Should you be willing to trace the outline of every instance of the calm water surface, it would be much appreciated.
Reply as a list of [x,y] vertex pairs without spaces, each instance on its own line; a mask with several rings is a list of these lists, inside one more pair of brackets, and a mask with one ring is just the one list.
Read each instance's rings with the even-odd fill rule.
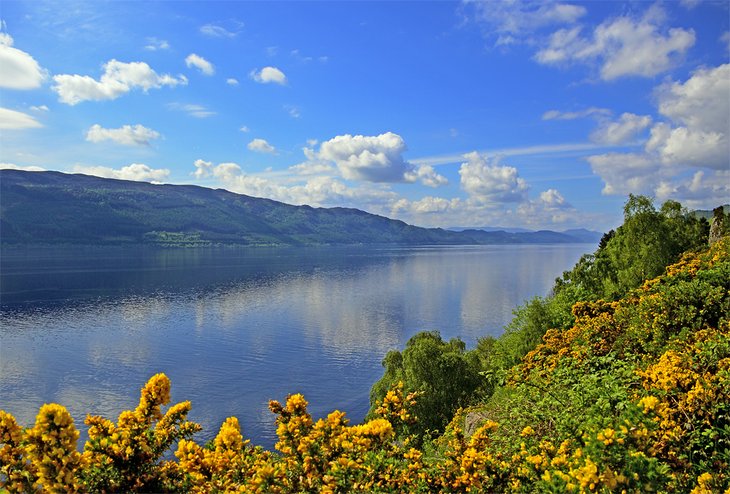
[[334,409],[344,410],[355,423],[367,413],[369,388],[382,374],[381,360],[388,350],[401,348],[418,330],[440,330],[444,338],[460,337],[472,346],[478,337],[500,334],[514,307],[533,296],[547,294],[555,278],[596,246],[577,245],[404,248],[287,248],[265,249],[225,248],[169,250],[125,249],[120,248],[3,250],[0,259],[0,407],[12,413],[23,425],[31,425],[40,405],[49,401],[65,404],[82,430],[86,412],[115,419],[122,410],[136,407],[140,388],[153,373],[164,372],[172,379],[172,401],[192,400],[191,418],[205,427],[197,437],[200,442],[213,438],[226,417],[236,415],[251,442],[271,448],[275,440],[273,418],[267,407],[268,399],[284,400],[289,393],[303,392],[315,417],[323,416]]

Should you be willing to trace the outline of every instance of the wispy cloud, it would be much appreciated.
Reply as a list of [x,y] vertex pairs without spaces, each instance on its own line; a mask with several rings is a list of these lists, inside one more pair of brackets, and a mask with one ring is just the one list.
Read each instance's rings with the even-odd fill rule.
[[241,21],[230,21],[226,23],[226,27],[220,24],[212,23],[208,23],[200,27],[200,31],[204,36],[219,38],[235,38],[241,31],[244,25]]
[[0,129],[17,130],[43,127],[43,125],[30,115],[17,111],[4,108],[0,108]]
[[[480,155],[495,156],[533,156],[570,153],[588,151],[592,152],[598,149],[613,147],[594,143],[565,143],[563,144],[540,145],[508,148],[504,148],[488,149],[477,151]],[[463,162],[465,156],[468,152],[457,153],[423,157],[410,159],[410,161],[417,164],[436,166]]]
[[171,110],[184,112],[194,117],[199,118],[206,118],[217,114],[218,113],[209,109],[203,105],[195,104],[186,104],[174,102],[167,104],[167,108]]
[[147,43],[144,48],[145,50],[150,51],[166,50],[170,49],[170,45],[168,41],[159,39],[155,37],[146,38]]

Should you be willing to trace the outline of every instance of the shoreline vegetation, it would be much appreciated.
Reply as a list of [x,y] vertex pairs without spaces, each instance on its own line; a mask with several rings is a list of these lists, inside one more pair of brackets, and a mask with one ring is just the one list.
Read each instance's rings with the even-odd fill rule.
[[236,417],[226,418],[213,442],[197,444],[193,438],[200,426],[186,419],[193,404],[187,401],[169,406],[171,381],[163,374],[154,375],[142,389],[138,407],[121,413],[116,421],[88,415],[89,439],[80,451],[75,421],[61,404],[47,404],[40,408],[34,426],[23,427],[9,414],[0,410],[0,487],[12,492],[247,492],[274,493],[317,492],[687,492],[701,494],[730,490],[730,237],[728,216],[718,207],[710,226],[670,200],[657,210],[650,199],[631,195],[624,209],[624,225],[604,235],[595,253],[582,257],[575,267],[558,278],[550,296],[534,298],[515,310],[514,319],[499,338],[484,338],[470,351],[460,340],[443,341],[437,332],[414,335],[403,351],[390,351],[383,360],[384,375],[371,389],[371,412],[363,424],[351,425],[339,410],[317,420],[308,413],[306,399],[298,393],[268,406],[276,418],[277,451],[267,451],[245,440]]

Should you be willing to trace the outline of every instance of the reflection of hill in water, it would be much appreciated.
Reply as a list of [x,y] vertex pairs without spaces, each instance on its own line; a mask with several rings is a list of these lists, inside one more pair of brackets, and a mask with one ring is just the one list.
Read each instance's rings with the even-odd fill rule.
[[[173,399],[193,401],[193,419],[204,424],[206,439],[213,436],[226,416],[238,415],[248,436],[270,447],[274,429],[266,404],[270,398],[282,399],[291,392],[304,392],[316,415],[340,408],[359,421],[367,409],[369,387],[381,374],[380,360],[388,350],[400,347],[418,330],[440,329],[446,338],[460,336],[471,343],[479,336],[497,333],[510,317],[512,309],[526,297],[546,292],[555,276],[572,265],[587,247],[565,246],[496,247],[370,250],[349,248],[285,249],[217,249],[143,252],[97,249],[86,252],[67,251],[3,259],[3,289],[12,288],[10,304],[5,299],[0,318],[3,345],[0,361],[0,392],[8,410],[24,423],[31,423],[40,403],[57,400],[68,406],[79,425],[88,411],[114,418],[123,409],[133,406],[140,386],[155,372],[166,372],[173,381]],[[42,283],[48,272],[48,286]]]

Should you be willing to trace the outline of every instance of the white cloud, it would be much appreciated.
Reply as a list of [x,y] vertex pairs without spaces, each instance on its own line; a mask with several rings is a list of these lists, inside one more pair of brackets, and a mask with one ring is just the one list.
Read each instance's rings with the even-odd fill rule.
[[685,207],[694,208],[707,208],[727,203],[730,193],[730,170],[717,170],[708,172],[699,170],[689,177],[682,177],[661,181],[655,189],[655,194],[658,200],[663,201],[668,199],[679,200]]
[[21,112],[0,107],[0,129],[12,129],[17,130],[43,127],[43,125],[30,115]]
[[465,2],[467,6],[473,6],[475,11],[475,18],[484,28],[484,36],[490,39],[494,39],[495,46],[503,46],[524,43],[534,43],[533,37],[537,32],[550,26],[572,24],[576,22],[588,12],[584,7],[567,3],[553,2],[541,2],[524,0],[495,2],[471,1]]
[[377,136],[349,135],[349,134],[337,136],[321,144],[317,156],[321,160],[334,162],[345,179],[352,180],[362,180],[372,182],[401,182],[405,180],[405,173],[412,171],[413,166],[403,159],[402,154],[406,148],[405,143],[399,134],[388,132]]
[[658,153],[662,162],[668,165],[688,165],[724,169],[729,167],[730,143],[728,134],[730,127],[730,64],[725,64],[718,67],[698,69],[685,83],[674,82],[665,84],[657,89],[659,113],[677,125],[673,127],[667,123],[659,123],[652,128],[651,137],[646,146],[648,152]]
[[194,67],[200,70],[202,74],[209,76],[213,75],[215,72],[214,66],[208,61],[202,57],[194,53],[192,53],[185,58],[185,63],[188,68]]
[[0,68],[0,87],[9,89],[24,90],[40,87],[46,76],[45,72],[38,63],[32,56],[25,52],[13,47],[13,40],[11,36],[5,33],[0,33]]
[[264,139],[256,138],[248,143],[247,148],[252,151],[262,153],[276,154],[276,149],[271,145]]
[[259,83],[273,83],[281,85],[287,85],[287,79],[284,73],[279,68],[268,66],[260,70],[260,71],[255,69],[250,73],[250,77],[255,81]]
[[98,81],[89,76],[73,75],[57,75],[53,77],[56,84],[52,89],[58,93],[61,102],[74,106],[80,102],[92,100],[113,100],[125,94],[134,89],[141,89],[146,92],[150,89],[166,86],[174,87],[178,85],[187,85],[187,80],[184,76],[174,77],[167,74],[159,75],[147,64],[143,62],[124,63],[113,59],[103,65],[104,73]]
[[595,63],[600,64],[600,77],[606,81],[628,76],[652,77],[673,67],[696,41],[694,31],[677,28],[664,29],[662,25],[664,19],[663,12],[657,7],[649,8],[642,19],[636,19],[626,16],[607,20],[595,28],[589,36],[583,36],[581,26],[559,30],[551,35],[547,47],[536,53],[535,60],[542,64]]
[[385,211],[397,197],[392,191],[375,187],[349,187],[332,176],[311,176],[303,182],[290,183],[288,178],[277,180],[264,174],[256,175],[246,174],[237,163],[223,163],[216,165],[208,161],[196,160],[194,176],[199,179],[211,178],[217,180],[226,190],[258,197],[264,197],[292,204],[307,204],[313,206],[346,206]]
[[160,182],[166,179],[170,175],[170,170],[166,169],[154,169],[144,164],[134,163],[117,169],[101,166],[94,166],[76,165],[72,168],[74,172],[106,178],[125,180],[140,181]]
[[244,133],[246,133],[250,132],[250,128],[248,126],[244,125],[242,126],[241,126],[239,130]]
[[502,166],[497,163],[490,164],[485,157],[473,152],[463,156],[468,160],[461,165],[459,172],[461,179],[461,186],[469,195],[470,200],[480,204],[497,204],[513,202],[521,202],[527,199],[528,186],[524,179],[520,178],[516,168],[508,166]]
[[128,125],[113,129],[102,128],[99,124],[95,124],[87,131],[86,138],[87,141],[96,143],[109,140],[119,144],[130,146],[148,146],[151,140],[159,139],[160,135],[158,132],[138,124],[134,126]]
[[623,113],[617,121],[604,121],[591,135],[591,139],[595,142],[605,144],[616,145],[625,143],[632,139],[650,125],[652,121],[651,116],[641,116],[630,113]]
[[185,104],[174,102],[166,105],[169,109],[177,111],[181,111],[186,113],[196,118],[205,118],[216,115],[217,113],[209,109],[203,105],[193,104]]
[[555,189],[550,189],[541,192],[537,200],[526,201],[518,206],[517,213],[525,226],[538,226],[549,224],[557,226],[566,224],[577,219],[580,215],[574,207],[568,202],[565,199],[560,192]]
[[0,163],[0,169],[20,170],[25,171],[46,171],[44,168],[36,166],[23,166],[10,163]]
[[29,108],[33,111],[40,112],[47,112],[49,111],[49,107],[45,105],[41,105],[39,106],[32,106]]
[[144,48],[145,50],[150,51],[166,50],[170,49],[169,43],[165,40],[161,40],[154,37],[146,37],[147,44]]
[[678,200],[691,207],[713,207],[730,197],[730,146],[728,139],[730,122],[730,63],[718,67],[698,69],[686,82],[668,82],[658,87],[656,91],[659,114],[667,120],[654,123],[645,144],[643,153],[614,153],[592,156],[587,159],[593,170],[604,182],[603,194],[621,194],[636,193],[652,195],[661,200],[672,199]]
[[427,196],[415,201],[409,201],[406,199],[400,199],[393,204],[392,209],[393,214],[397,214],[400,212],[407,212],[411,215],[421,215],[426,214],[431,215],[438,214],[442,214],[450,212],[456,212],[464,205],[459,198],[449,199],[439,197]]
[[448,184],[448,180],[443,176],[437,173],[432,166],[428,165],[416,166],[411,170],[406,172],[404,176],[407,182],[414,182],[418,181],[427,186],[434,188]]
[[645,154],[631,153],[609,153],[587,157],[594,173],[600,176],[604,182],[603,195],[634,193],[645,194],[652,191],[659,179],[660,165]]
[[239,34],[240,30],[243,26],[243,24],[239,22],[235,22],[237,31],[232,31],[220,25],[215,24],[211,23],[206,24],[200,27],[200,32],[205,35],[210,37],[223,38],[235,38]]
[[572,120],[579,119],[591,116],[609,116],[612,112],[608,109],[595,107],[591,107],[583,110],[570,112],[564,112],[557,110],[552,110],[545,112],[542,116],[542,120]]
[[233,78],[227,78],[225,83],[231,86],[237,86],[239,85],[239,81],[237,79]]
[[291,166],[288,169],[301,176],[322,175],[332,175],[337,169],[332,165],[327,163],[315,162],[307,162]]

